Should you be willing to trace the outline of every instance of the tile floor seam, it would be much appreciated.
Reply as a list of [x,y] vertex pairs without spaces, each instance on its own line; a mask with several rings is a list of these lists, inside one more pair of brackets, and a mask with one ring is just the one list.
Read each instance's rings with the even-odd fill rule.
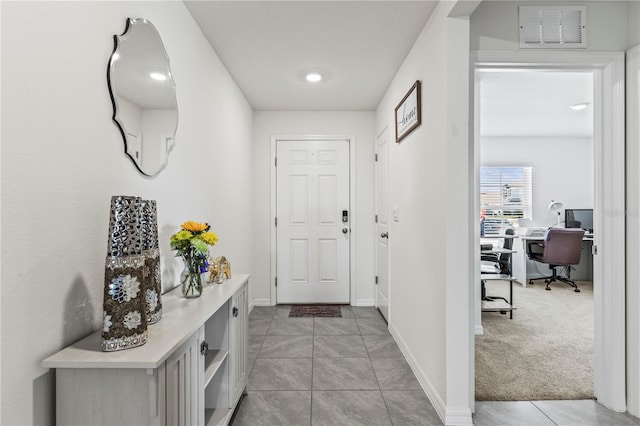
[[310,411],[309,422],[310,426],[313,424],[313,404],[314,388],[313,384],[315,356],[315,337],[316,319],[314,316],[313,320],[312,335],[312,348],[311,369],[311,373],[310,396]]
[[537,409],[547,418],[555,425],[558,426],[558,423],[557,423],[540,407],[533,401],[527,401],[530,403]]
[[[374,374],[375,379],[376,377],[376,382],[378,385],[379,391],[382,398],[389,421],[389,422],[392,426],[394,423],[389,410],[386,399],[384,398],[384,394],[381,388],[376,371],[373,365],[372,359],[365,344],[365,350],[367,351],[368,359]],[[363,345],[364,343],[364,338],[361,332],[361,336],[363,340]],[[358,323],[357,320],[356,323]],[[359,328],[359,323],[358,326]]]
[[380,393],[384,403],[387,414],[389,418],[390,424],[393,426],[394,424],[393,420],[391,416],[391,412],[389,411],[389,407],[387,403],[387,401],[382,390],[380,390]]

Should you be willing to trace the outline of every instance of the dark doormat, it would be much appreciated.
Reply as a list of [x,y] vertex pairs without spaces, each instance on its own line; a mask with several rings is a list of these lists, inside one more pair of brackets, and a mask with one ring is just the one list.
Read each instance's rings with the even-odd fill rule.
[[341,312],[340,306],[334,305],[292,305],[290,309],[289,317],[342,317]]

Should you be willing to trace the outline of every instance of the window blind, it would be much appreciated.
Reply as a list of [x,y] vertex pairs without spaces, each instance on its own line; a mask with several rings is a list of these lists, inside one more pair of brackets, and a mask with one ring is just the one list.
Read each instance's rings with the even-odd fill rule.
[[519,218],[532,219],[532,167],[506,166],[499,167],[481,167],[480,176],[480,201],[482,213],[484,220],[484,231],[485,235],[497,234],[504,225],[516,225]]

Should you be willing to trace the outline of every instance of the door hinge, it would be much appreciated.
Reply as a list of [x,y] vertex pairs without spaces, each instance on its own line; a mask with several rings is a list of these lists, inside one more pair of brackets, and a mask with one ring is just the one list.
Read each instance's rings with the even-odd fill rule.
[[379,283],[379,279],[378,276],[375,276],[375,284],[378,284]]
[[598,254],[597,245],[592,245],[592,255],[596,255]]
[[275,217],[275,225],[277,228],[277,217]]
[[378,159],[378,155],[379,154],[375,153],[375,160],[377,163]]
[[375,223],[378,223],[378,216],[376,213],[375,218]]
[[275,277],[275,287],[277,287],[277,277]]

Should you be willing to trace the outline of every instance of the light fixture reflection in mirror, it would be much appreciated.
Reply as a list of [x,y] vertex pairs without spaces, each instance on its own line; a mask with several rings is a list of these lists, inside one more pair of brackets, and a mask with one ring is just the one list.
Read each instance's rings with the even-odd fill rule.
[[171,72],[168,54],[155,27],[147,19],[134,19],[128,18],[123,35],[114,35],[114,50],[109,61],[108,72],[108,83],[114,110],[113,119],[119,128],[124,140],[126,154],[130,157],[141,173],[148,176],[155,176],[167,165],[169,152],[173,149],[178,120],[178,112],[175,85]]

